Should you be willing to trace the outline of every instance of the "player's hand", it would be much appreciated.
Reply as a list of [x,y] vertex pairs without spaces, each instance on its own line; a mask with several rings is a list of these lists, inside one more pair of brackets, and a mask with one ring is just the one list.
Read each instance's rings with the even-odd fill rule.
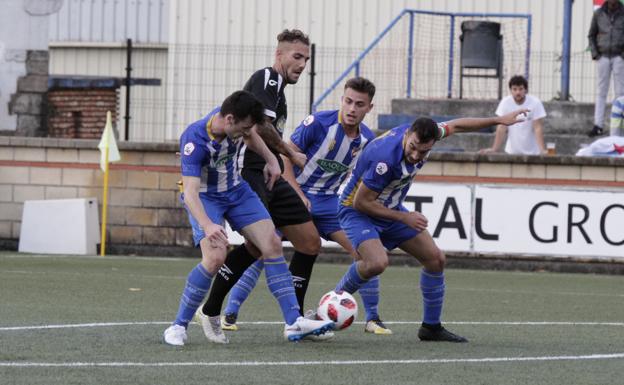
[[527,119],[528,114],[530,110],[525,108],[524,109],[520,109],[504,115],[500,117],[498,124],[509,126],[523,121]]
[[307,159],[306,155],[300,152],[296,151],[294,151],[289,158],[293,164],[301,169],[303,169],[307,161]]
[[215,223],[211,223],[203,226],[202,225],[205,235],[209,242],[211,247],[215,248],[219,248],[221,247],[226,248],[229,244],[225,228]]
[[281,175],[281,170],[277,161],[274,162],[266,163],[263,171],[264,177],[264,181],[269,191],[271,191],[275,183]]
[[407,212],[403,220],[403,223],[419,231],[423,231],[427,228],[428,224],[428,220],[422,213],[414,211],[415,212]]

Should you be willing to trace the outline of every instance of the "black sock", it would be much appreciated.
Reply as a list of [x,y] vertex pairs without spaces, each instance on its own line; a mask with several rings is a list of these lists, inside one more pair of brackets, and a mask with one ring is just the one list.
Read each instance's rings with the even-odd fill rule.
[[317,255],[310,255],[295,251],[290,263],[289,269],[293,277],[293,284],[298,303],[300,307],[300,311],[303,315],[304,309],[304,300],[307,289]]
[[243,244],[235,248],[229,252],[223,265],[215,275],[213,281],[209,296],[203,307],[203,313],[209,316],[214,316],[219,315],[225,298],[231,289],[249,266],[257,260],[255,259]]

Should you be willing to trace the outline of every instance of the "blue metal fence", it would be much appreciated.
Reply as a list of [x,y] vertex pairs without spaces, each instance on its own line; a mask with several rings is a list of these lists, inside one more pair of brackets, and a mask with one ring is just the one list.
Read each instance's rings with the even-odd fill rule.
[[361,63],[364,59],[382,40],[397,24],[404,17],[409,17],[409,32],[407,52],[407,78],[405,94],[407,98],[411,98],[413,65],[414,57],[414,27],[415,29],[414,17],[416,14],[437,16],[442,17],[448,17],[450,21],[449,26],[449,50],[447,84],[447,97],[452,98],[453,74],[455,43],[455,25],[457,17],[472,18],[522,18],[526,19],[526,35],[525,65],[524,67],[525,77],[529,78],[529,73],[531,29],[531,22],[532,18],[530,14],[486,13],[457,13],[428,11],[409,9],[404,9],[401,13],[394,18],[382,31],[313,103],[312,110],[316,111],[318,107],[335,89],[346,77],[354,71],[355,76],[360,76],[360,71]]

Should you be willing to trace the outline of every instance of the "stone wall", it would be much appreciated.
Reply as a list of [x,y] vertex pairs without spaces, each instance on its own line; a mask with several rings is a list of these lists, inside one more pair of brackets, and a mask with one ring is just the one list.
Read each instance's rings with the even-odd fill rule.
[[9,115],[17,115],[16,135],[25,136],[44,136],[47,134],[46,119],[47,108],[46,99],[46,93],[48,89],[48,76],[49,56],[48,51],[27,51],[26,58],[26,75],[20,76],[17,80],[17,88],[15,93],[11,95],[9,106]]
[[[108,244],[118,252],[127,252],[148,247],[152,254],[169,255],[169,250],[176,247],[188,250],[192,245],[191,232],[186,214],[179,201],[177,183],[180,178],[176,144],[152,144],[123,142],[119,144],[122,160],[111,165],[108,219]],[[25,200],[97,197],[101,206],[103,174],[99,168],[100,153],[96,148],[98,141],[43,138],[0,137],[0,239],[14,244],[19,237],[23,203]],[[600,191],[606,189],[624,189],[624,159],[610,158],[583,158],[571,156],[542,157],[536,156],[510,156],[502,154],[485,155],[462,153],[432,153],[429,162],[418,175],[418,181],[437,183],[530,185],[578,187]]]

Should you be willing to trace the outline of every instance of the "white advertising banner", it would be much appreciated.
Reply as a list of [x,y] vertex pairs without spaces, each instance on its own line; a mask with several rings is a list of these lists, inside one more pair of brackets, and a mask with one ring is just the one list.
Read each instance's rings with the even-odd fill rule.
[[[404,204],[408,210],[419,210],[429,219],[428,229],[440,248],[447,251],[544,255],[555,256],[578,256],[592,258],[624,258],[624,190],[605,191],[541,187],[526,188],[507,185],[492,186],[424,183],[417,182],[411,186]],[[238,244],[243,241],[242,237],[228,228],[230,243]],[[323,241],[323,247],[340,247],[336,243]],[[284,246],[292,246],[287,241]]]
[[602,192],[575,190],[529,189],[502,187],[487,187],[475,186],[475,210],[480,211],[481,222],[475,221],[474,251],[482,252],[527,253],[545,255],[562,255],[596,257],[615,257],[624,258],[624,192]]

